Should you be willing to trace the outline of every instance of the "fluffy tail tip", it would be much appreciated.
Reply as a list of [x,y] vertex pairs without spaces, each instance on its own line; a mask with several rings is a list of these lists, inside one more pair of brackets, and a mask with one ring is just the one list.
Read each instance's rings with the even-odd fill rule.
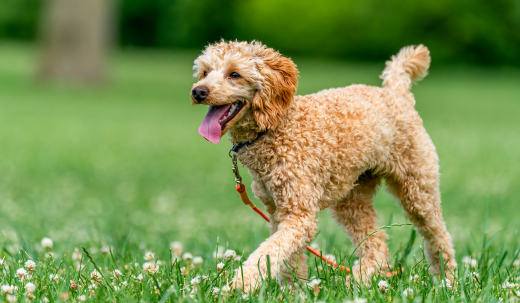
[[392,56],[391,60],[386,62],[386,67],[381,77],[383,80],[383,86],[396,89],[400,91],[404,90],[409,91],[412,83],[421,80],[427,75],[431,60],[429,51],[427,47],[421,44],[417,46],[407,46],[402,48],[397,55]]

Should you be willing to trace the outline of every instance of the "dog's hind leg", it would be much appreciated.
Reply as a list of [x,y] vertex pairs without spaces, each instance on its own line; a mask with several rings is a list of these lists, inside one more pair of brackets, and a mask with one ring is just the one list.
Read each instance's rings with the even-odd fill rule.
[[[382,179],[377,176],[373,176],[370,172],[366,172],[357,179],[356,185],[351,191],[347,197],[330,207],[329,211],[338,224],[342,225],[354,246],[359,245],[368,235],[376,230],[380,227],[378,221],[376,212],[373,206],[373,198]],[[353,267],[353,272],[354,278],[358,281],[362,280],[366,283],[371,283],[367,277],[375,273],[388,268],[388,247],[385,241],[387,235],[382,229],[366,239],[360,246],[356,253],[360,260],[359,264]]]
[[431,264],[430,273],[440,276],[441,270],[441,264],[439,252],[442,252],[442,257],[445,264],[445,274],[448,279],[453,280],[453,271],[456,267],[455,252],[453,248],[451,237],[446,228],[442,215],[439,185],[439,169],[435,149],[429,138],[423,138],[420,144],[412,141],[411,148],[405,153],[401,153],[395,158],[399,163],[394,167],[399,167],[385,180],[389,191],[398,198],[407,216],[424,238],[426,259]]

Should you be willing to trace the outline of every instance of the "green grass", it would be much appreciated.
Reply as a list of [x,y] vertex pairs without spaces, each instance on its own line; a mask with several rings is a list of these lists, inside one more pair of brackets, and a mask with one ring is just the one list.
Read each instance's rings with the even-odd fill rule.
[[[230,262],[217,277],[216,262],[212,256],[217,244],[247,257],[269,233],[265,222],[241,203],[234,190],[230,159],[226,156],[231,144],[224,140],[218,145],[211,145],[196,133],[207,108],[191,106],[188,93],[193,82],[191,66],[197,52],[171,52],[135,51],[119,52],[113,56],[111,81],[104,87],[95,89],[37,84],[33,77],[38,55],[32,47],[0,43],[0,242],[5,269],[0,275],[0,284],[17,284],[20,303],[28,296],[15,272],[28,258],[38,262],[31,280],[36,286],[35,300],[61,301],[67,293],[71,301],[84,293],[88,300],[146,301],[212,301],[212,288],[224,286],[238,262]],[[430,76],[414,87],[418,110],[437,148],[441,162],[443,209],[448,229],[453,235],[458,260],[469,254],[479,260],[476,268],[459,267],[459,279],[450,289],[438,287],[439,281],[427,274],[419,237],[409,244],[414,228],[407,226],[389,229],[392,260],[401,260],[405,273],[388,280],[390,286],[386,293],[364,287],[345,288],[342,274],[310,258],[311,276],[319,277],[322,282],[318,296],[302,280],[303,290],[284,290],[271,281],[248,301],[279,301],[280,297],[295,301],[342,301],[358,297],[373,301],[405,301],[403,289],[413,288],[416,301],[492,301],[516,296],[512,290],[501,288],[505,281],[516,283],[520,273],[512,264],[518,256],[520,176],[518,157],[520,153],[520,72],[517,68],[500,70],[469,67],[436,67],[434,54]],[[299,95],[356,83],[379,85],[383,63],[365,64],[295,58],[301,72]],[[333,253],[340,259],[350,255],[354,249],[339,227],[335,226],[326,211],[319,215],[319,234],[315,240],[326,253]],[[90,299],[88,287],[93,266],[84,252],[82,262],[88,266],[80,273],[71,257],[75,247],[84,247],[92,252],[92,258],[108,281],[114,268],[124,273],[113,284],[121,288],[117,291],[101,282]],[[406,222],[397,204],[382,190],[375,198],[382,224]],[[190,266],[183,261],[170,262],[170,241],[182,241],[185,250],[204,259],[203,265],[181,275],[181,268]],[[151,250],[162,262],[158,274],[148,275],[142,271],[144,252]],[[198,292],[190,299],[192,277],[203,274],[209,277],[197,286]],[[55,247],[45,250],[39,244],[43,237],[53,238]],[[71,279],[82,285],[78,291],[69,290]],[[50,273],[58,273],[61,278],[57,283],[49,280]],[[111,253],[99,253],[103,246],[113,247]],[[242,297],[236,294],[227,299],[240,302]],[[50,249],[54,252],[54,259],[44,257]],[[471,278],[471,272],[479,272],[479,279]],[[417,273],[418,283],[408,279]],[[143,282],[133,278],[143,273]]]

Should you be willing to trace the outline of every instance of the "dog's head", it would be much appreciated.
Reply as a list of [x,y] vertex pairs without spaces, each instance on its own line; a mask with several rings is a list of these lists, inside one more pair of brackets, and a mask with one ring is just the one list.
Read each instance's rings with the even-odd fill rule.
[[283,57],[276,51],[257,42],[222,42],[207,46],[201,55],[194,62],[194,76],[199,78],[198,82],[193,85],[191,92],[192,104],[205,104],[210,106],[208,113],[199,128],[199,134],[212,143],[218,143],[221,137],[239,121],[250,114],[261,130],[270,128],[278,124],[294,97],[297,87],[297,82],[298,71],[295,64],[290,59]]

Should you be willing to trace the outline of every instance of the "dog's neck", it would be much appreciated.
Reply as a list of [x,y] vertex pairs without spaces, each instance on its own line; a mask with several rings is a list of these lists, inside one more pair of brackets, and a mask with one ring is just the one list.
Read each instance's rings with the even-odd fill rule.
[[263,131],[258,125],[256,121],[254,120],[253,115],[247,115],[235,123],[229,130],[229,134],[232,144],[237,145],[243,143],[250,142],[256,139],[259,133]]

